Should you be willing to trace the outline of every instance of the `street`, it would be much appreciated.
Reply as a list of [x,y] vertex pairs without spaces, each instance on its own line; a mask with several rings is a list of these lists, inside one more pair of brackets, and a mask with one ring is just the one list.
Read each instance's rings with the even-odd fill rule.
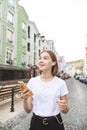
[[[62,114],[63,119],[65,127],[65,130],[87,130],[87,111],[86,113],[87,107],[87,100],[86,102],[87,96],[87,85],[82,83],[77,80],[74,79],[74,78],[70,78],[66,80],[65,81],[69,90],[68,99],[70,109],[68,113],[66,114]],[[1,124],[0,125],[0,130],[29,130],[30,121],[32,114],[32,113],[27,114],[25,111],[24,111],[19,114],[14,116],[14,118],[10,119],[11,114],[7,114],[8,115],[10,120],[7,121]],[[15,106],[15,112],[19,112],[17,111],[21,110],[21,106],[22,107],[21,103],[19,103],[16,105]],[[4,112],[5,116],[3,114],[4,118],[6,116],[6,112],[6,111]],[[19,105],[19,104],[20,104],[20,108]],[[16,107],[17,105],[18,107]],[[3,127],[4,125],[4,129]]]
[[64,122],[66,130],[87,130],[87,100],[86,102],[87,96],[87,85],[80,82],[80,81],[73,79],[75,78],[71,78],[67,80],[66,79],[66,84],[67,84],[69,91],[68,98],[70,110],[67,114],[64,115],[63,113]]

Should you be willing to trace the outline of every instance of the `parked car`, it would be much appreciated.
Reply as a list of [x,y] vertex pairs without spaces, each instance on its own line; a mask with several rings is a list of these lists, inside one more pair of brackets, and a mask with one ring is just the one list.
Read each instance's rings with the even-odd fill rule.
[[87,76],[84,75],[80,77],[79,80],[80,82],[85,83],[87,78]]
[[85,84],[87,84],[87,76],[86,79],[84,81]]
[[82,82],[86,84],[87,84],[87,76],[84,77]]
[[59,78],[60,76],[60,78],[65,80],[66,79],[71,78],[71,76],[69,74],[65,73],[61,73],[57,75]]
[[83,76],[81,75],[76,75],[73,77],[77,80],[78,80]]

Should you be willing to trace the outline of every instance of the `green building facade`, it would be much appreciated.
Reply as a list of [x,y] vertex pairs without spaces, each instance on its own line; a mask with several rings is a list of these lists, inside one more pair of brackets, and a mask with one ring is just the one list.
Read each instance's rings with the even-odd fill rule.
[[19,6],[18,7],[18,17],[17,32],[17,57],[16,55],[17,62],[17,66],[22,67],[20,66],[25,67],[26,65],[26,58],[27,44],[27,29],[28,21],[28,17],[23,7]]
[[[31,66],[35,66],[39,58],[39,55],[42,50],[46,49],[50,49],[54,51],[55,52],[54,42],[52,40],[48,40],[48,42],[45,38],[43,41],[43,39],[36,26],[34,22],[29,20],[29,17],[23,7],[18,4],[19,0],[0,0],[0,80],[3,80],[4,77],[5,81],[7,77],[11,78],[14,73],[15,77],[19,74],[19,78],[21,78],[20,74],[19,73],[20,71],[18,70],[23,70],[23,74],[25,78],[26,77],[25,72],[25,70],[30,69]],[[7,73],[6,71],[5,74],[6,75],[5,77],[3,73],[4,71],[2,70],[7,70]],[[8,73],[8,69],[9,70],[12,70],[10,71]],[[11,72],[13,70],[13,74]],[[40,35],[38,35],[39,33]]]

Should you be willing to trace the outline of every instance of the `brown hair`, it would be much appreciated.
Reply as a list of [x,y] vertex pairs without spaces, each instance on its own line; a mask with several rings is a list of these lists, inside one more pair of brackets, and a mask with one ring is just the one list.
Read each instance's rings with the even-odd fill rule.
[[44,53],[42,52],[47,52],[50,56],[53,62],[54,61],[57,63],[52,67],[52,71],[51,71],[53,76],[56,76],[58,73],[58,63],[57,58],[53,51],[49,50],[43,50],[40,54]]

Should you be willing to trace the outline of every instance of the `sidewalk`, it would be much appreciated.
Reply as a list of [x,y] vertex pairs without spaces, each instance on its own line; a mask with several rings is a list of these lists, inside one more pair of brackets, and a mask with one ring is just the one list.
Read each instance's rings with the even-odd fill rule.
[[8,120],[9,119],[10,119],[15,116],[22,112],[23,110],[24,112],[23,104],[23,100],[21,97],[20,99],[16,99],[14,103],[14,112],[10,112],[11,107],[11,103],[9,102],[5,104],[0,105],[0,122],[4,122]]

